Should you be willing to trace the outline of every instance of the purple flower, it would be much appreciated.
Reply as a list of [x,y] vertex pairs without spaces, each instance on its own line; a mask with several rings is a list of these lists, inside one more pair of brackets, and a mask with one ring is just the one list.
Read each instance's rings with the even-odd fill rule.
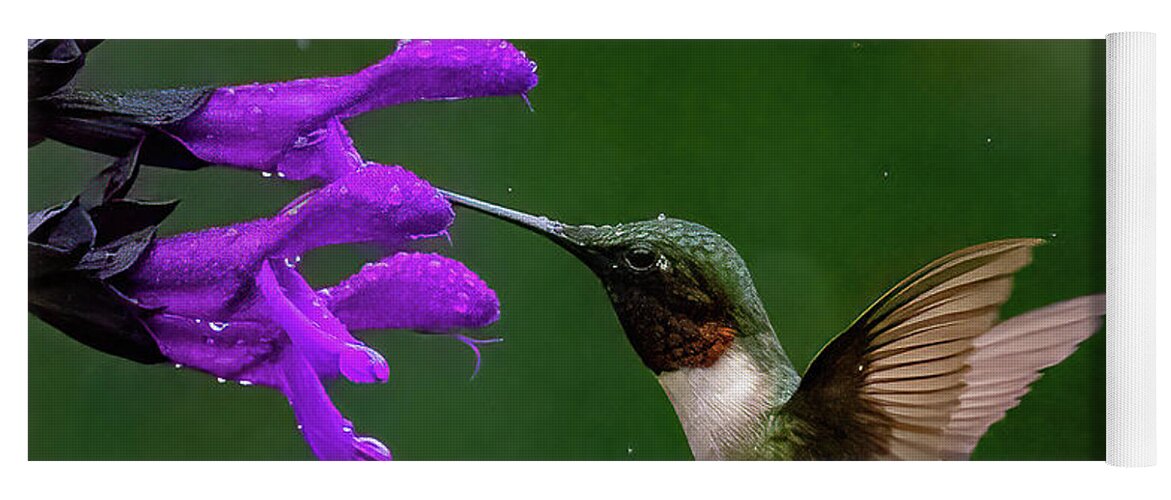
[[109,92],[67,91],[30,101],[30,136],[47,137],[72,145],[112,155],[122,155],[146,135],[141,157],[144,164],[190,169],[212,164],[259,170],[290,179],[333,180],[362,164],[342,121],[376,109],[409,102],[527,94],[537,83],[536,64],[505,40],[403,40],[390,56],[351,75],[208,89],[147,90],[116,93]]
[[143,306],[160,311],[144,320],[164,356],[175,363],[205,371],[221,379],[272,387],[284,393],[313,452],[324,460],[390,459],[390,452],[375,438],[360,436],[331,403],[322,382],[341,376],[357,384],[386,382],[389,368],[384,358],[350,334],[351,330],[404,328],[437,333],[484,326],[498,319],[499,307],[495,293],[461,263],[433,254],[400,253],[363,267],[357,274],[333,287],[314,291],[295,269],[300,254],[324,245],[370,242],[394,245],[443,233],[454,217],[450,206],[434,188],[403,168],[369,164],[299,198],[274,217],[160,239],[140,262],[119,279],[120,289]]
[[[352,75],[210,89],[146,90],[117,93],[68,90],[30,93],[30,146],[44,137],[122,158],[98,176],[94,184],[74,201],[29,215],[30,309],[68,335],[101,351],[148,363],[166,360],[229,380],[275,388],[286,395],[310,448],[321,460],[390,459],[390,451],[376,439],[359,435],[331,402],[322,382],[342,377],[354,383],[384,383],[390,375],[386,359],[354,337],[351,330],[408,329],[448,335],[472,347],[479,371],[479,344],[497,339],[473,339],[457,332],[490,324],[499,317],[496,294],[462,264],[435,254],[399,253],[368,265],[336,286],[314,291],[295,269],[301,254],[326,245],[373,243],[396,249],[413,240],[446,234],[455,213],[437,190],[405,169],[365,162],[353,146],[342,121],[377,108],[413,101],[525,94],[537,84],[536,65],[508,42],[499,40],[401,41],[392,55]],[[259,170],[282,178],[315,180],[326,184],[297,198],[274,217],[155,240],[154,233],[175,204],[152,204],[123,199],[137,175],[138,163],[188,169],[214,164]],[[79,306],[75,297],[88,297],[88,307]]]

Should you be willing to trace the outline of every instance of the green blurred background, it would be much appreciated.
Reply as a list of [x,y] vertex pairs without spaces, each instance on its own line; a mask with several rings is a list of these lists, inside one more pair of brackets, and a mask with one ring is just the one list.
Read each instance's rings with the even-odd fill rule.
[[[721,232],[744,256],[785,348],[799,368],[883,291],[927,261],[967,245],[1008,237],[1044,237],[1052,241],[1021,274],[1005,313],[1010,315],[1105,288],[1104,41],[843,41],[517,41],[539,65],[541,83],[531,94],[533,113],[517,98],[408,104],[370,113],[347,122],[359,150],[371,161],[402,164],[442,187],[574,223],[613,223],[668,215],[694,220]],[[462,260],[499,292],[502,319],[479,334],[505,337],[505,342],[484,347],[484,369],[471,381],[472,352],[453,340],[401,332],[372,332],[363,338],[391,361],[391,382],[378,386],[332,385],[333,399],[362,432],[384,440],[398,459],[689,459],[687,443],[665,395],[626,342],[604,292],[588,270],[547,241],[511,226],[462,210],[451,230],[454,246],[431,242],[421,246]],[[273,390],[217,383],[209,375],[164,365],[144,366],[87,349],[29,315],[29,459],[311,459],[283,397]],[[92,52],[77,86],[114,89],[248,83],[352,72],[385,56],[393,41],[109,41]],[[1098,333],[1065,362],[1047,372],[1019,407],[990,429],[972,458],[1104,460],[1104,333]],[[147,168],[140,177],[136,197],[185,201],[163,227],[170,234],[270,215],[308,187],[222,167],[186,172]],[[29,150],[29,211],[68,199],[110,159],[46,142]],[[369,248],[332,248],[305,255],[303,270],[314,285],[332,284],[378,256]]]

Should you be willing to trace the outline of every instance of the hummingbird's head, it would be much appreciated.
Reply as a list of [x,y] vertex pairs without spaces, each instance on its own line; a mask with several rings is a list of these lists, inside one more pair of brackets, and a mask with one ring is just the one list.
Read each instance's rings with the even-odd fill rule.
[[646,366],[656,373],[690,367],[707,367],[719,359],[742,330],[738,320],[744,307],[755,307],[759,302],[744,262],[729,242],[707,227],[691,222],[662,216],[650,220],[609,226],[569,225],[445,192],[446,197],[453,202],[519,225],[549,238],[585,263],[602,282],[628,338]]

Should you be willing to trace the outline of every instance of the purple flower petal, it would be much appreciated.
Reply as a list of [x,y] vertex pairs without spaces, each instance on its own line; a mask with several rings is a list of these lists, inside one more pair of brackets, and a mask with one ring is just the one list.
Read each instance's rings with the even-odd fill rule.
[[479,97],[523,95],[537,85],[536,63],[528,59],[525,53],[504,40],[402,40],[393,55],[359,73],[359,77],[371,79],[378,90],[370,93],[343,115],[352,116],[383,107],[420,100],[454,100]]
[[165,306],[170,313],[211,321],[222,321],[233,315],[240,319],[262,320],[267,316],[265,311],[250,311],[256,304],[253,278],[267,258],[291,258],[317,247],[338,244],[372,242],[399,245],[407,241],[441,234],[453,219],[454,214],[449,204],[431,186],[403,168],[370,164],[344,176],[331,184],[303,195],[274,217],[160,239],[147,257],[127,274],[123,289],[149,307]]
[[164,126],[163,130],[185,145],[195,156],[210,163],[278,172],[291,179],[333,179],[361,164],[340,120],[387,106],[419,100],[453,99],[524,94],[536,85],[535,64],[508,42],[500,40],[421,40],[400,43],[398,49],[387,58],[353,75],[307,79],[288,82],[227,87],[217,90],[202,109],[180,122]]
[[256,282],[273,321],[283,329],[298,351],[315,366],[317,373],[322,376],[331,377],[339,372],[355,383],[385,382],[390,374],[386,360],[375,351],[366,347],[351,336],[304,280],[295,270],[284,266],[273,267],[270,262],[264,262]]
[[358,273],[334,287],[319,292],[335,315],[351,329],[409,329],[442,333],[461,328],[478,328],[494,322],[499,316],[499,303],[495,293],[481,279],[459,262],[434,254],[401,253],[366,266]]
[[310,447],[318,458],[324,460],[390,460],[391,455],[387,448],[373,438],[355,435],[351,423],[340,414],[330,399],[312,365],[295,348],[282,357],[279,364],[283,378],[282,390],[291,404],[297,421]]
[[287,343],[281,330],[266,322],[244,320],[226,321],[208,321],[200,318],[167,313],[162,313],[147,319],[147,323],[162,353],[173,362],[200,370],[226,380],[245,381],[268,387],[281,387],[281,373],[272,364],[286,348]]

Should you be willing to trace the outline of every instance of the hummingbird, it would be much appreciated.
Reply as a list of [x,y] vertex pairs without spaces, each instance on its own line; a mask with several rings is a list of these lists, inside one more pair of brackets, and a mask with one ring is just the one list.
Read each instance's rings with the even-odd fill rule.
[[653,372],[674,408],[694,457],[700,460],[966,460],[988,428],[1018,404],[1043,369],[1061,362],[1101,327],[1105,310],[1105,294],[1089,295],[1062,301],[1001,321],[999,309],[1011,295],[1014,274],[1029,263],[1041,239],[1005,239],[958,250],[925,265],[881,296],[817,354],[800,376],[780,344],[743,259],[723,236],[697,223],[667,217],[616,225],[570,225],[444,191],[451,202],[517,225],[547,237],[584,263],[602,282],[626,336],[646,368]]

